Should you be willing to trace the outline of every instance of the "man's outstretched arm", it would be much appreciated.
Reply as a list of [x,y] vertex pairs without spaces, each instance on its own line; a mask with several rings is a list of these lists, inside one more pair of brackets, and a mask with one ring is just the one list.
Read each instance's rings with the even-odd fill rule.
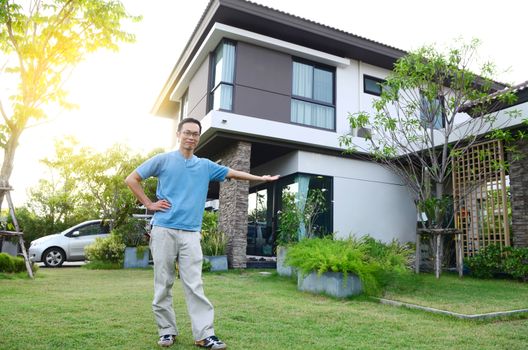
[[259,176],[251,174],[246,172],[235,170],[230,168],[226,177],[232,179],[240,180],[257,181],[262,181],[269,182],[277,180],[281,176],[277,175],[272,176],[268,175]]

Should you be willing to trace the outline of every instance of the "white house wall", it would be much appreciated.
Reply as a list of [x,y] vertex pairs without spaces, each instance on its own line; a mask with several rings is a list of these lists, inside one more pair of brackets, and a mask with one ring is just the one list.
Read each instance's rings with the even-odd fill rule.
[[416,229],[416,213],[414,204],[406,187],[402,185],[400,179],[391,172],[372,162],[348,159],[303,151],[296,151],[252,170],[255,174],[278,174],[285,176],[299,172],[333,177],[333,226],[337,238],[343,238],[353,235],[359,236],[368,235],[386,242],[397,239],[401,242],[414,241]]

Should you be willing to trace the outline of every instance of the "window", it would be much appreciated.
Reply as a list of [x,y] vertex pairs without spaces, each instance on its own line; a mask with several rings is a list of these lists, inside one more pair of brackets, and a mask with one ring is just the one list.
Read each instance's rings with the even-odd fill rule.
[[366,75],[363,75],[364,89],[364,93],[370,94],[378,96],[381,96],[382,90],[382,86],[385,82],[385,80],[378,78]]
[[312,63],[293,61],[292,97],[291,106],[291,122],[327,129],[335,129],[335,124],[334,78],[335,72],[334,68],[325,67]]
[[273,256],[273,251],[272,218],[271,211],[267,209],[272,207],[269,202],[272,198],[268,194],[268,188],[264,187],[250,192],[248,198],[248,224],[247,247],[247,255],[268,256]]
[[180,110],[180,121],[188,116],[188,91],[186,91],[182,97],[181,101]]
[[214,52],[212,56],[212,61],[211,92],[211,109],[232,111],[235,64],[235,43],[224,40],[219,45]]
[[445,117],[444,100],[442,96],[432,99],[432,100],[421,94],[420,119],[424,124],[426,128],[441,129],[445,127]]

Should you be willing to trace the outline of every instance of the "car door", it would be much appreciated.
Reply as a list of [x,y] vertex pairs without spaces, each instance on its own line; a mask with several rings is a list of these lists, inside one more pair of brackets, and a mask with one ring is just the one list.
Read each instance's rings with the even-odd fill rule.
[[[69,258],[71,260],[83,260],[85,257],[84,252],[84,248],[89,245],[95,242],[96,238],[100,237],[104,237],[108,236],[108,227],[100,222],[94,222],[79,227],[73,230],[70,234],[70,238],[69,249],[70,253]],[[78,234],[74,233],[78,231]]]

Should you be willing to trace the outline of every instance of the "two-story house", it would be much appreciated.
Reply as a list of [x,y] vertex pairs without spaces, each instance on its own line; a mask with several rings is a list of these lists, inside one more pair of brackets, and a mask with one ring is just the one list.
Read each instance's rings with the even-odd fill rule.
[[236,169],[258,174],[281,174],[280,181],[264,184],[231,181],[210,186],[209,197],[220,201],[220,227],[230,236],[229,254],[231,267],[246,267],[246,255],[272,255],[277,229],[277,215],[281,209],[283,193],[294,193],[302,204],[310,190],[319,189],[324,193],[325,209],[314,224],[320,232],[334,232],[336,237],[367,234],[385,241],[396,239],[403,242],[415,240],[416,210],[409,192],[398,177],[373,162],[344,154],[338,136],[352,132],[360,143],[363,130],[351,130],[347,118],[348,113],[372,110],[372,101],[381,94],[379,83],[387,76],[396,60],[404,55],[404,51],[264,6],[242,0],[211,0],[153,107],[154,115],[173,118],[176,126],[181,118],[192,117],[201,120],[203,132],[196,154]]

